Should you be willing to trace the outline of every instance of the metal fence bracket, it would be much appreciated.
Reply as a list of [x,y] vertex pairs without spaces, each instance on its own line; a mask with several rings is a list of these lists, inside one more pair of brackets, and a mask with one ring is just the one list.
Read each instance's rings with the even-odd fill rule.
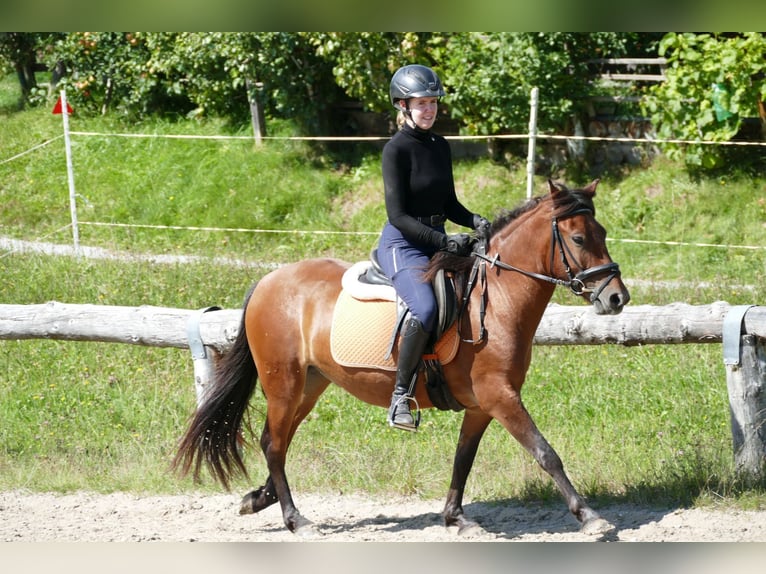
[[740,305],[738,306],[732,306],[725,316],[722,325],[722,337],[724,365],[739,366],[741,361],[741,342],[742,326],[746,312],[755,305]]
[[213,358],[209,356],[208,351],[202,340],[200,329],[201,318],[206,312],[220,310],[220,307],[215,306],[205,307],[190,315],[187,324],[187,336],[194,365],[194,372],[196,396],[198,406],[202,403],[205,392],[212,378],[214,367]]

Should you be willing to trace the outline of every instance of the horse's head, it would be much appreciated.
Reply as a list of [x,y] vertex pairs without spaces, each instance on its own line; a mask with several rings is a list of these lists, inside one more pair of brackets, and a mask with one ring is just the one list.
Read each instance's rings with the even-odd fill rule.
[[621,278],[619,267],[610,257],[606,244],[606,230],[596,219],[593,201],[599,180],[595,180],[584,188],[571,190],[562,184],[549,180],[550,199],[552,203],[552,227],[550,271],[553,276],[566,282],[573,292],[591,302],[598,314],[618,314],[629,301],[630,295]]
[[596,219],[593,201],[598,179],[581,189],[570,190],[564,185],[549,180],[550,193],[529,200],[514,210],[505,212],[493,221],[486,241],[478,241],[472,257],[462,257],[439,251],[433,258],[425,275],[426,280],[432,280],[439,269],[451,270],[460,281],[455,281],[460,294],[464,287],[470,291],[475,282],[470,277],[481,261],[498,270],[512,271],[544,283],[568,286],[575,294],[591,302],[598,314],[619,314],[631,298],[621,278],[619,267],[610,257],[606,245],[606,231]]

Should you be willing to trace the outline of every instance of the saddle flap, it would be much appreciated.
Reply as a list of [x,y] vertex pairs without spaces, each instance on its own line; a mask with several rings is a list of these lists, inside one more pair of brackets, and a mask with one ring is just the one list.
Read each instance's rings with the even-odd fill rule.
[[434,339],[438,340],[456,320],[458,310],[454,285],[452,278],[447,275],[443,269],[440,269],[432,281],[432,285],[437,302],[438,314],[438,320]]

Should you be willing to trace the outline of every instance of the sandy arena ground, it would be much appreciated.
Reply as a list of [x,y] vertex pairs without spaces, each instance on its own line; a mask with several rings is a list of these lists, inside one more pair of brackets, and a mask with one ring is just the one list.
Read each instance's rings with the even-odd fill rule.
[[[605,536],[582,534],[564,505],[542,507],[495,503],[468,503],[464,505],[467,516],[479,522],[484,530],[467,537],[458,536],[456,528],[444,528],[441,518],[442,501],[410,498],[386,499],[346,494],[335,495],[294,493],[295,501],[304,516],[313,521],[320,536],[312,540],[332,542],[456,542],[460,541],[487,542],[571,542],[578,541],[699,542],[766,542],[766,511],[699,509],[654,509],[623,505],[596,509],[617,528]],[[284,527],[279,506],[275,505],[256,515],[238,515],[240,494],[207,495],[143,496],[121,493],[103,495],[85,492],[63,495],[10,491],[0,493],[0,542],[56,542],[67,541],[90,542],[141,541],[186,542],[292,542],[301,540]]]

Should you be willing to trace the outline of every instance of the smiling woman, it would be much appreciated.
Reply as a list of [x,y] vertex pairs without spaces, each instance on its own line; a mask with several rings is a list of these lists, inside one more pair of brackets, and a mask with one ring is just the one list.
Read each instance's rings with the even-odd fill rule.
[[423,281],[422,273],[435,253],[441,250],[464,256],[470,253],[470,239],[466,234],[446,235],[445,222],[450,221],[467,228],[481,228],[481,233],[486,233],[488,222],[479,215],[469,211],[458,199],[454,182],[451,150],[447,140],[431,131],[438,107],[437,100],[445,93],[438,75],[431,68],[421,65],[407,65],[398,69],[391,79],[389,93],[392,105],[398,110],[397,123],[400,129],[383,148],[382,169],[387,217],[376,252],[380,266],[411,313],[402,337],[397,367],[397,378],[388,415],[388,425],[405,430],[415,430],[417,425],[410,411],[417,365],[434,330],[437,313],[436,297],[430,283]]

